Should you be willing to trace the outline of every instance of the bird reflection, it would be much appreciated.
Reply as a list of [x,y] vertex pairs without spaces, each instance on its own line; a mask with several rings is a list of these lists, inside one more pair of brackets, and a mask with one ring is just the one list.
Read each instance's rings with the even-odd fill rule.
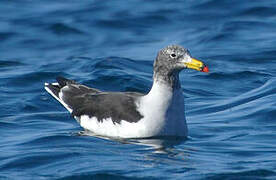
[[90,131],[86,130],[78,132],[78,135],[83,136],[91,136],[103,139],[115,141],[119,142],[123,144],[133,144],[147,146],[149,150],[153,150],[154,153],[162,153],[174,155],[173,151],[174,147],[185,142],[187,139],[186,137],[168,136],[164,137],[164,136],[155,137],[147,138],[133,138],[129,139],[123,138],[125,139],[119,138],[101,136],[97,135]]

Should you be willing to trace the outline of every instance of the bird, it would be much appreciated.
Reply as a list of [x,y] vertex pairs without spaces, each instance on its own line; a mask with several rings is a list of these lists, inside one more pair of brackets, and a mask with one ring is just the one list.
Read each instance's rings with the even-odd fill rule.
[[184,69],[188,68],[207,73],[209,72],[209,68],[201,61],[192,57],[189,50],[179,45],[169,45],[159,51],[153,65],[153,80],[151,90],[146,94],[135,92],[122,92],[102,91],[98,89],[85,86],[73,80],[67,79],[63,77],[57,77],[55,83],[45,83],[45,89],[50,94],[64,106],[79,123],[81,127],[97,135],[106,137],[117,138],[144,138],[170,136],[184,137],[188,137],[188,131],[185,114],[185,108],[183,92],[179,78],[179,73]]

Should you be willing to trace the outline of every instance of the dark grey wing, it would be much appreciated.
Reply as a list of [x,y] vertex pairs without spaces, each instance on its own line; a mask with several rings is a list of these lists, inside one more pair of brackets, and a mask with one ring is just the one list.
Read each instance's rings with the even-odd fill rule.
[[83,115],[86,115],[90,117],[96,117],[99,122],[106,118],[111,118],[113,122],[119,123],[123,120],[130,122],[138,122],[143,116],[137,111],[136,100],[138,96],[129,95],[121,93],[100,93],[94,94],[88,93],[77,96],[71,97],[69,91],[63,91],[64,94],[62,98],[65,103],[73,110],[72,113],[73,116],[79,117]]
[[62,77],[57,77],[57,83],[51,83],[53,84],[46,83],[45,86],[46,90],[50,93],[66,107],[72,114],[72,116],[81,117],[82,115],[86,115],[92,117],[96,117],[100,121],[106,118],[111,118],[113,122],[120,123],[122,119],[131,122],[136,122],[140,120],[143,116],[137,111],[136,102],[137,98],[141,97],[143,94],[132,92],[119,93],[113,92],[102,92],[97,89],[87,87],[83,85],[79,84],[72,80],[67,79]]

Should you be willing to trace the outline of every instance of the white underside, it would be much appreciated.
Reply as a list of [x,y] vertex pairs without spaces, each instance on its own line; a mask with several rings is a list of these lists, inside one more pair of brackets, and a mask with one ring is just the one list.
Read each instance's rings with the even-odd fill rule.
[[[143,115],[142,119],[135,123],[131,123],[121,119],[120,123],[113,123],[112,118],[106,118],[99,122],[96,117],[91,117],[84,115],[79,118],[75,117],[80,123],[83,128],[93,132],[93,133],[104,136],[123,138],[138,138],[158,136],[187,136],[187,128],[184,109],[184,101],[182,92],[181,88],[172,92],[171,88],[161,83],[154,82],[153,86],[151,90],[147,95],[140,98],[136,103],[138,111]],[[53,94],[48,87],[44,88],[52,95],[71,113],[72,111],[64,102]],[[62,90],[59,96],[62,97]]]

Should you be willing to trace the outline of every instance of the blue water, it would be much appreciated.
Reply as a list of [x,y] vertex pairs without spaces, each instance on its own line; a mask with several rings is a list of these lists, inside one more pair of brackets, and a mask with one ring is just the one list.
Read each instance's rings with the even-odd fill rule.
[[[0,164],[0,179],[219,179],[276,179],[276,41],[276,1],[229,1],[225,0],[177,1],[108,1],[38,0],[34,1],[2,0],[0,4]],[[103,90],[148,92],[152,82],[152,64],[158,50],[170,44],[179,44],[189,49],[193,56],[204,61],[209,67],[210,73],[206,74],[189,70],[182,71],[180,79],[185,96],[187,121],[189,129],[189,136],[188,140],[163,139],[131,140],[113,140],[84,135],[83,130],[64,108],[42,89],[44,82],[53,82],[55,77],[60,75]]]

